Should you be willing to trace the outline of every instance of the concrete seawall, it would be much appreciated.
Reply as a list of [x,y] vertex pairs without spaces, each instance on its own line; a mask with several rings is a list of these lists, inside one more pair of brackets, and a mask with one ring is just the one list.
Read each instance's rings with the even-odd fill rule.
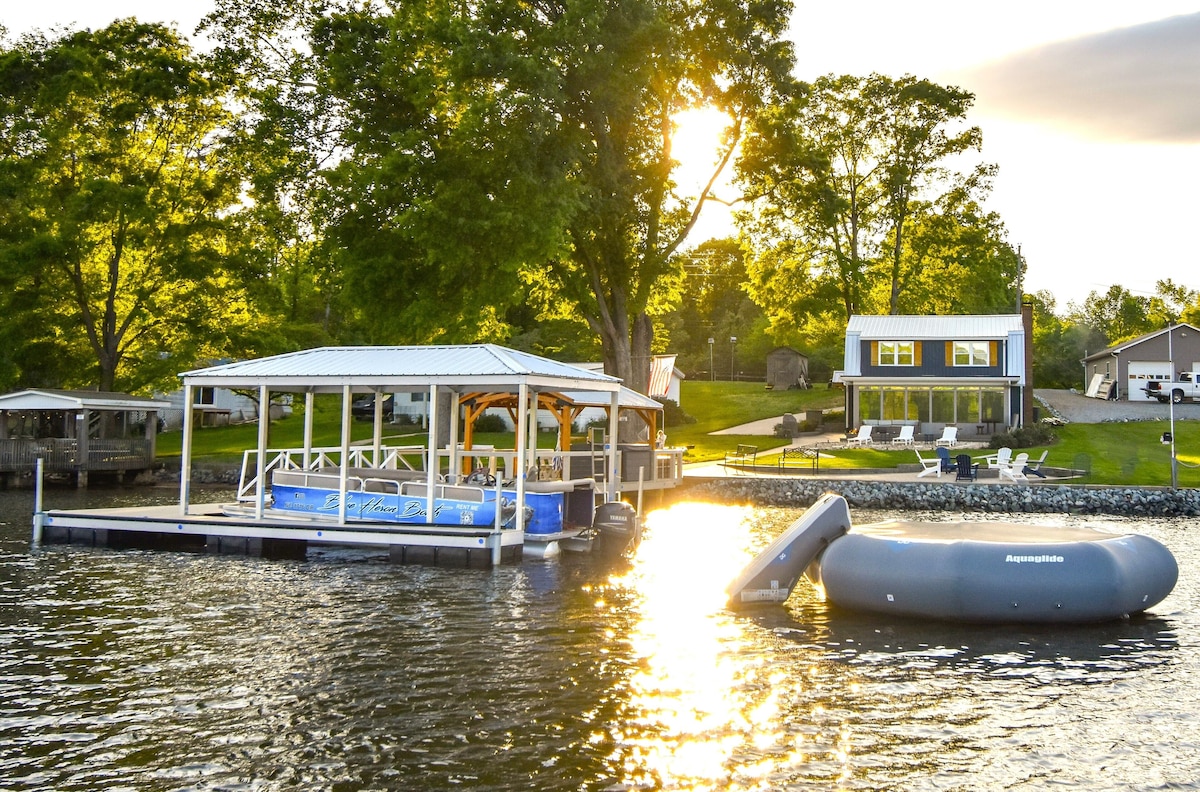
[[1069,485],[1004,486],[948,483],[900,483],[869,480],[773,478],[726,478],[698,482],[686,489],[686,495],[725,501],[748,502],[761,505],[804,508],[812,504],[823,493],[831,491],[843,495],[852,507],[916,510],[1009,513],[1022,512],[1098,514],[1139,517],[1154,516],[1200,516],[1200,489],[1147,488]]

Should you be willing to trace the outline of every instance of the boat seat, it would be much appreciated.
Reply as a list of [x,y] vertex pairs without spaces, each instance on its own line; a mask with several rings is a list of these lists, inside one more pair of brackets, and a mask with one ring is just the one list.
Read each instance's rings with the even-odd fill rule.
[[595,481],[589,478],[581,478],[556,481],[527,481],[525,487],[526,491],[534,493],[573,492],[579,489],[594,489]]
[[[435,485],[434,498],[459,500],[467,502],[480,503],[484,502],[484,491],[481,487],[446,485]],[[424,482],[415,482],[409,481],[401,484],[401,495],[420,498],[428,498],[428,488]]]
[[[347,470],[348,475],[363,478],[387,479],[400,482],[411,481],[422,481],[426,478],[423,471],[403,469],[359,467],[352,467]],[[321,472],[329,472],[336,476],[340,472],[337,467],[323,468]]]

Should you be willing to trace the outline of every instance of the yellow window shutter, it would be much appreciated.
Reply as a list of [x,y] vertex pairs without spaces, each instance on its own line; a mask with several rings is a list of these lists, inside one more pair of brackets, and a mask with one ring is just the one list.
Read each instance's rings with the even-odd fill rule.
[[998,364],[998,342],[994,340],[989,342],[989,365],[994,366]]
[[954,363],[953,350],[953,342],[948,340],[945,344],[945,363],[947,367],[952,367]]
[[914,364],[916,367],[920,367],[922,363],[922,341],[914,341]]
[[871,362],[874,366],[879,364],[879,346],[878,341],[871,341]]

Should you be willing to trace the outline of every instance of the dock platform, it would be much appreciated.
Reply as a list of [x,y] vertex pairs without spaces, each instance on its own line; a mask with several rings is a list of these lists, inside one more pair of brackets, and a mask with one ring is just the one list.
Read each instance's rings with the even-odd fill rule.
[[358,521],[340,524],[268,512],[256,519],[249,509],[245,515],[230,513],[228,504],[192,504],[186,517],[180,514],[178,505],[107,508],[84,510],[48,510],[42,520],[42,541],[119,548],[146,548],[298,559],[304,558],[310,544],[385,548],[393,562],[484,568],[493,567],[494,549],[498,542],[500,562],[520,561],[524,534],[515,530],[494,531],[486,528],[442,525],[400,525],[393,522]]

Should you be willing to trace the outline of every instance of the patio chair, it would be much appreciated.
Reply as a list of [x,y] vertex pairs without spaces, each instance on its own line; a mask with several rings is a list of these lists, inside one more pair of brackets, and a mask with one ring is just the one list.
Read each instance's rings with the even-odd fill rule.
[[978,469],[980,463],[974,462],[968,454],[958,454],[956,460],[956,481],[972,481],[977,480]]
[[892,444],[899,444],[912,445],[914,441],[914,433],[915,427],[912,425],[905,425],[900,427],[899,435],[891,440]]
[[982,458],[988,469],[998,469],[1010,463],[1012,458],[1012,449],[1007,447],[1003,447],[998,450],[996,454],[987,455]]
[[1024,470],[1028,461],[1028,454],[1023,452],[1015,457],[1008,465],[999,469],[999,475],[1002,480],[1007,479],[1014,483],[1028,483],[1028,478]]
[[938,447],[934,449],[941,463],[940,471],[948,473],[956,471],[956,464],[951,459],[948,449],[944,447]]
[[873,443],[871,435],[873,426],[871,425],[864,425],[859,428],[858,433],[855,437],[851,438],[850,442],[859,444],[860,445]]
[[953,447],[957,442],[957,437],[958,427],[950,426],[944,427],[942,436],[935,441],[935,446],[942,446]]
[[942,459],[938,456],[927,458],[921,456],[920,451],[914,448],[913,450],[922,466],[922,471],[917,474],[917,477],[923,477],[930,474],[935,474],[939,479],[942,471]]
[[1047,458],[1048,450],[1044,450],[1039,458],[1029,461],[1022,471],[1027,474],[1032,474],[1040,478],[1046,478],[1045,474],[1040,472],[1040,468]]

